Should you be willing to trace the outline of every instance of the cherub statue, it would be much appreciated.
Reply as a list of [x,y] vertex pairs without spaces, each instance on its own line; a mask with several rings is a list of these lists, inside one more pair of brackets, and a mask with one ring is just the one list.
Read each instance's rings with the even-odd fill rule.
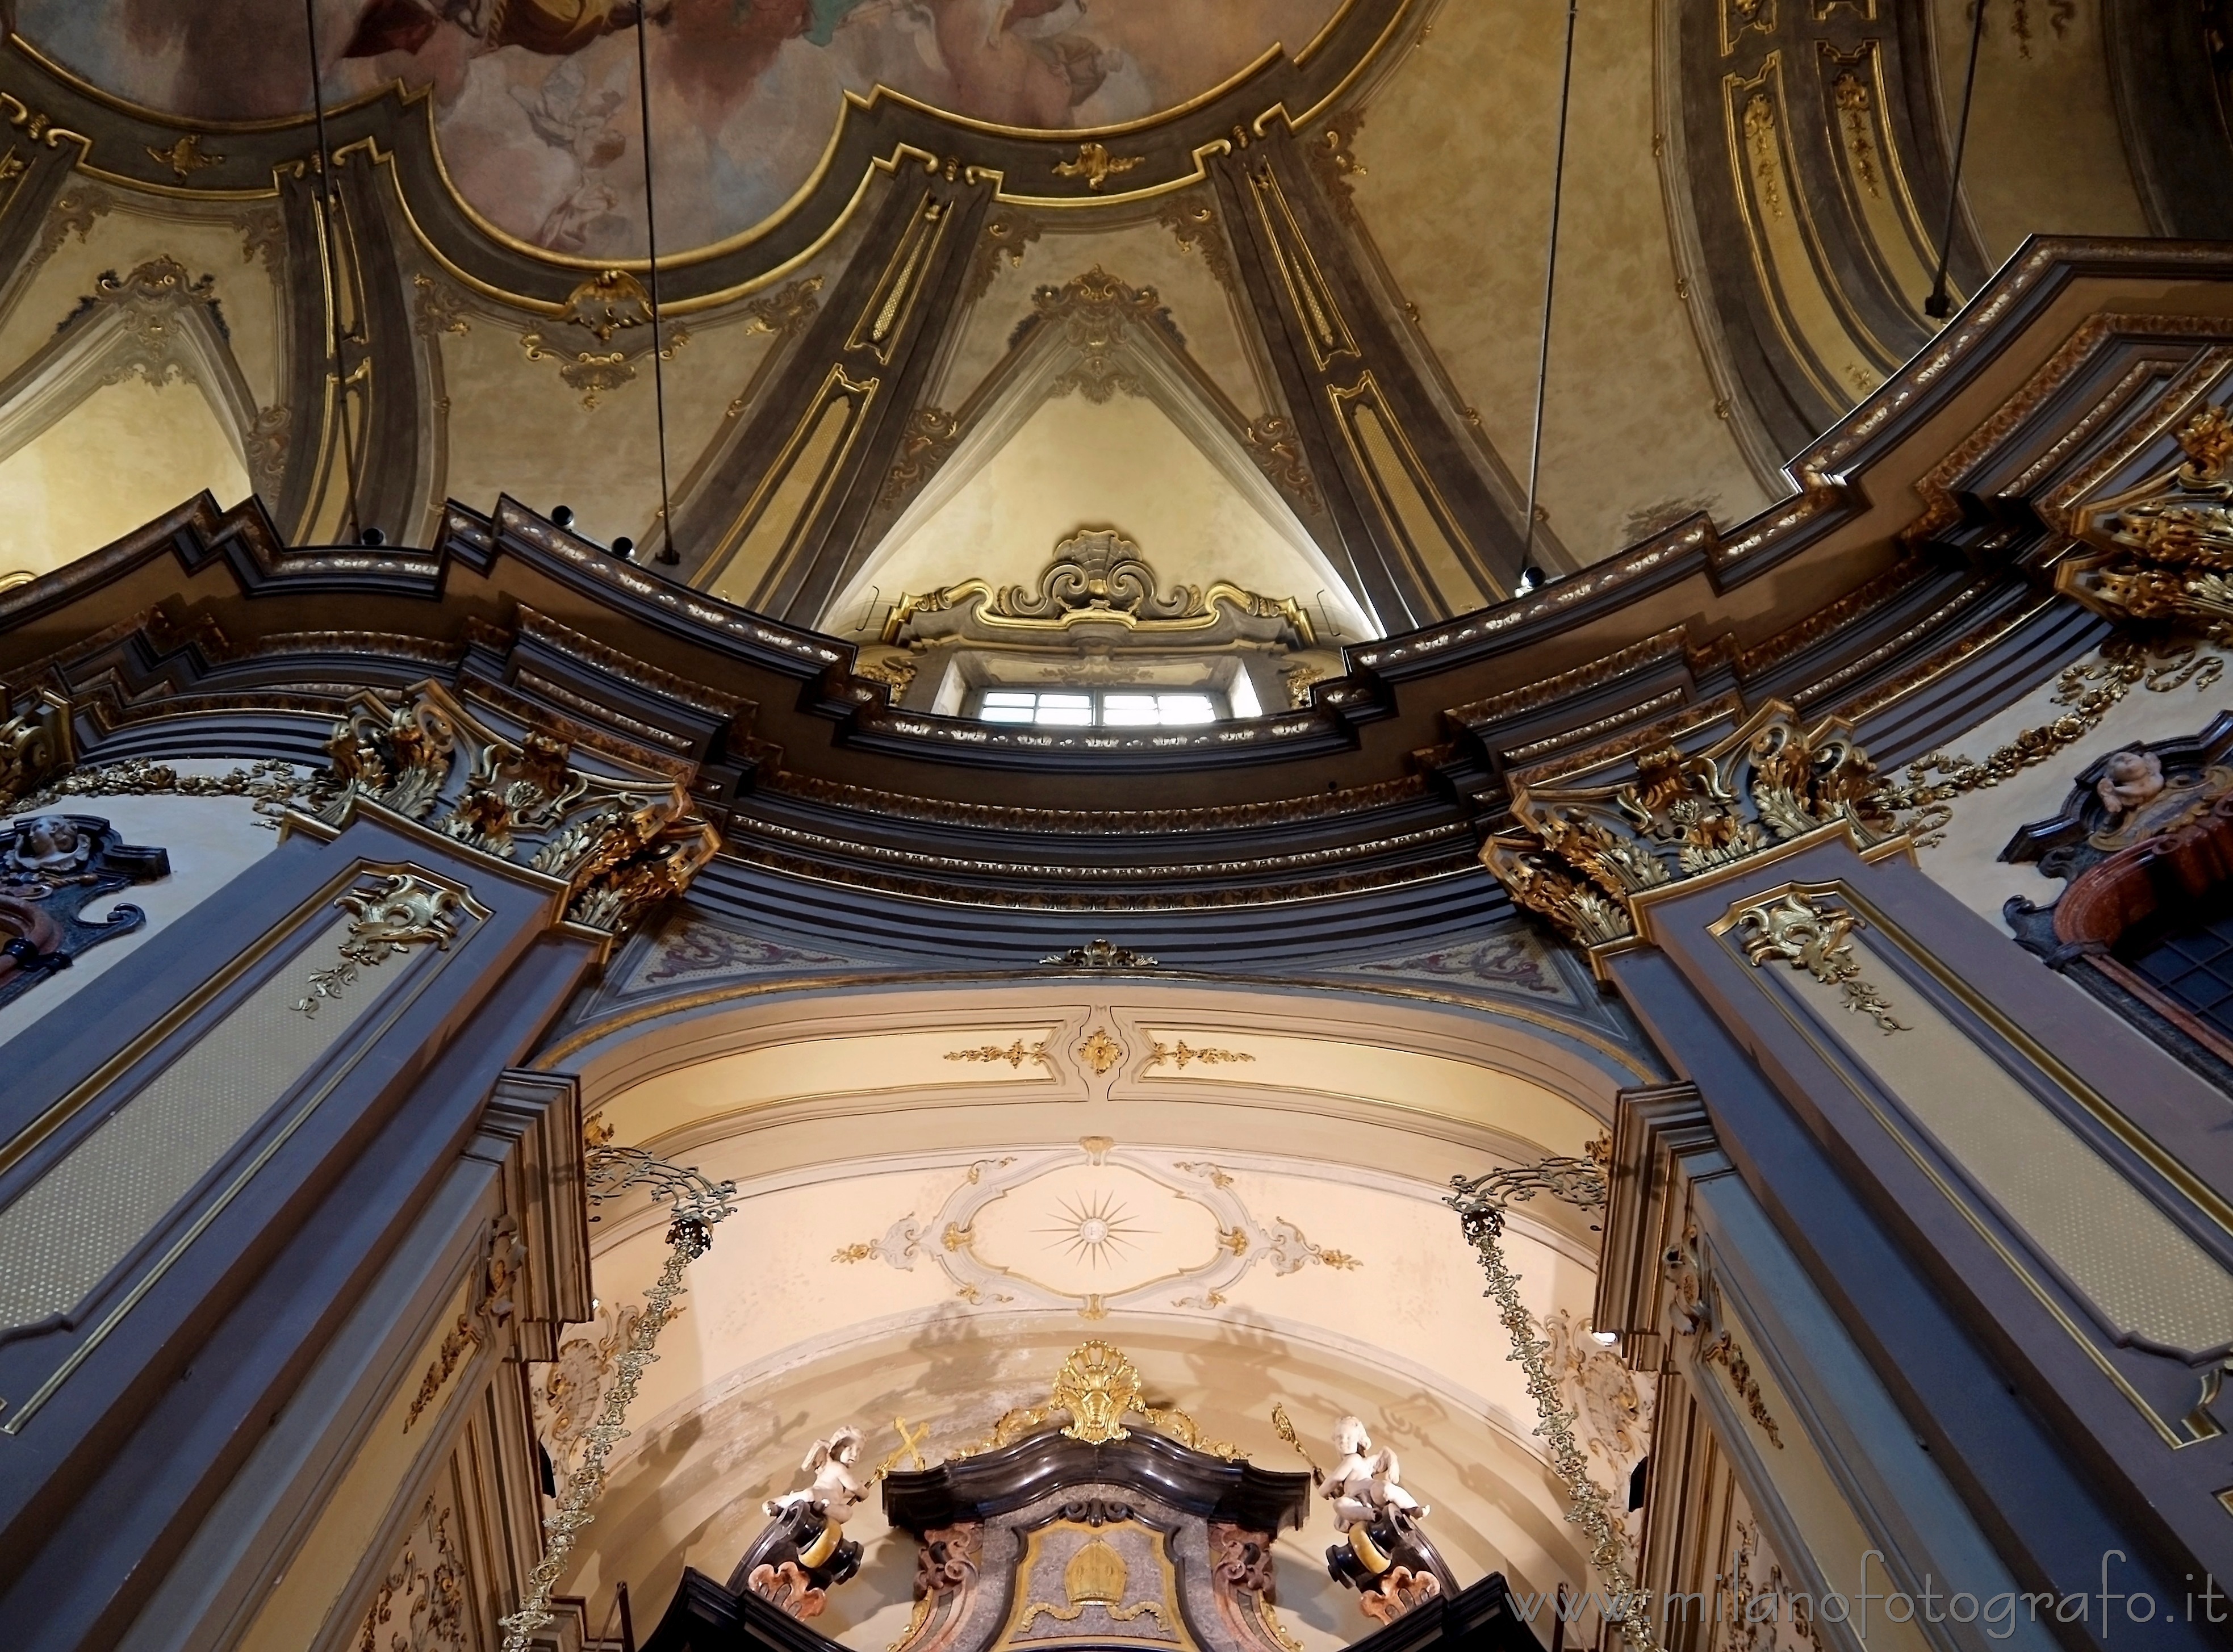
[[1406,1521],[1423,1519],[1430,1511],[1410,1496],[1400,1485],[1400,1463],[1392,1450],[1374,1451],[1368,1431],[1361,1420],[1352,1415],[1338,1418],[1333,1428],[1333,1444],[1341,1457],[1321,1488],[1321,1494],[1331,1500],[1337,1522],[1343,1529],[1375,1524],[1392,1511]]
[[2107,759],[2104,772],[2096,784],[2096,794],[2113,823],[2151,803],[2166,789],[2160,758],[2152,752],[2135,750],[2115,752]]
[[791,1508],[800,1508],[840,1525],[850,1511],[867,1496],[866,1487],[851,1473],[851,1466],[858,1460],[865,1437],[861,1431],[848,1425],[829,1438],[817,1440],[801,1466],[814,1476],[809,1486],[766,1501],[765,1507],[769,1515],[780,1517]]

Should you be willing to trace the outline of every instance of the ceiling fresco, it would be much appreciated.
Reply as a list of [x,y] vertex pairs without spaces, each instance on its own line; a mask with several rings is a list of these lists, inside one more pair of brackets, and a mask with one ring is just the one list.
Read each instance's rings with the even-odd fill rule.
[[[1338,0],[646,0],[661,251],[704,247],[736,237],[777,214],[815,174],[848,101],[884,88],[945,114],[1002,128],[1053,133],[1141,122],[1188,104],[1280,49],[1302,52],[1344,8]],[[638,257],[647,245],[634,5],[629,0],[317,0],[325,95],[335,102],[398,83],[430,96],[443,163],[465,202],[505,234],[547,250],[583,257]],[[244,0],[220,7],[181,7],[168,0],[22,0],[16,22],[25,39],[69,71],[141,105],[213,121],[296,116],[309,108],[303,10],[293,0]]]

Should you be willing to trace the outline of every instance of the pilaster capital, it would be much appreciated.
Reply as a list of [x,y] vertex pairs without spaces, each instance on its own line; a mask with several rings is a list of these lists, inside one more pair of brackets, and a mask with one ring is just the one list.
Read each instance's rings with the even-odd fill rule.
[[431,680],[413,686],[398,704],[368,691],[355,696],[326,745],[330,765],[314,789],[307,819],[321,830],[338,830],[361,808],[413,822],[472,854],[563,885],[563,921],[612,936],[626,932],[654,904],[687,888],[719,845],[718,829],[695,812],[687,789],[689,765],[662,772],[577,745],[559,732],[461,698]]
[[1875,766],[1842,719],[1830,718],[1807,728],[1787,703],[1771,699],[1747,717],[1732,697],[1690,715],[1683,727],[1659,725],[1638,741],[1589,753],[1514,782],[1512,807],[1520,829],[1491,837],[1481,858],[1518,903],[1550,919],[1569,939],[1595,953],[1649,937],[1640,907],[1665,891],[1721,876],[1785,846],[1846,834],[1863,850],[1890,842],[1899,835]]

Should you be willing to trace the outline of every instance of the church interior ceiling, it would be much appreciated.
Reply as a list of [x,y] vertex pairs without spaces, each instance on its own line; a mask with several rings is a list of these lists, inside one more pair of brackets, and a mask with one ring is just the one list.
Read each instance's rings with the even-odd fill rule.
[[[389,886],[400,940],[256,989],[318,1060],[394,983],[459,979],[503,942],[563,985],[476,1055],[589,1149],[658,1154],[736,1196],[635,1395],[594,1525],[558,1580],[590,1632],[624,1580],[644,1629],[663,1601],[750,1569],[804,1470],[895,1483],[981,1457],[1097,1343],[1136,1361],[1142,1411],[1198,1455],[1314,1475],[1360,1418],[1404,1464],[1454,1575],[1540,1590],[1591,1564],[1449,1189],[1487,1168],[1612,1161],[1615,1123],[1683,1089],[1664,1029],[1607,985],[1650,948],[1651,916],[1768,857],[1851,848],[2048,955],[2115,902],[2114,857],[2214,822],[2233,786],[2222,581],[2194,567],[2233,482],[2233,205],[2178,160],[2207,5],[2170,23],[2139,0],[2018,0],[1992,9],[1959,199],[1948,137],[1965,0],[1736,0],[1603,7],[1579,35],[1534,522],[1528,511],[1564,9],[1481,0],[316,0],[317,99],[293,1],[0,0],[0,719],[1,903],[62,868],[130,907],[75,965],[0,998],[0,1042],[187,947],[212,894],[279,880],[366,823],[504,887],[490,907],[442,884]],[[244,1646],[372,1644],[502,1471],[570,1483],[687,1222],[643,1197],[585,1213],[579,1290],[520,1342],[518,1415],[488,1417],[322,1602],[279,1587]],[[1635,1560],[1656,1378],[1592,1333],[1611,1214],[1542,1199],[1499,1230],[1613,1532],[1595,1558]],[[1754,1324],[1697,1284],[1718,1235],[1675,1229],[1643,1254],[1722,1424],[1830,1483]],[[847,1522],[861,1571],[783,1608],[856,1652],[920,1644],[934,1555],[889,1497]],[[1368,1630],[1300,1481],[1255,1652],[1333,1652]],[[390,1412],[440,1411],[466,1363],[498,1363],[499,1234],[449,1279]],[[1135,1605],[1125,1577],[1192,1585],[1129,1515],[1036,1603],[1053,1623]],[[1869,986],[1763,942],[1743,968],[1872,1038],[1912,1031]],[[2233,1034],[2186,1027],[2189,1070],[2233,1076]],[[2160,1005],[2150,979],[2090,962],[2096,999]],[[2192,1376],[2119,1344],[2156,1406]],[[1744,1564],[1789,1541],[1735,1498]],[[321,946],[372,898],[316,892]],[[1117,701],[1218,710],[1099,721]],[[1927,307],[1943,236],[1954,316]]]
[[[1027,575],[1080,527],[1125,532],[1170,579],[1239,585],[1314,605],[1338,641],[1401,632],[1501,597],[1518,576],[1556,87],[1556,16],[1389,0],[1264,0],[1175,29],[1157,6],[719,5],[672,0],[648,30],[661,220],[666,445],[687,578],[791,621],[845,634],[908,589]],[[104,542],[205,485],[225,503],[256,490],[294,539],[340,535],[354,470],[359,516],[403,542],[431,538],[444,500],[569,504],[594,537],[659,543],[636,81],[625,8],[433,7],[416,0],[320,0],[351,390],[336,401],[318,379],[324,237],[296,15],[277,3],[193,18],[120,0],[112,6],[16,6],[6,57],[17,137],[0,343],[0,495],[50,530],[11,554],[25,574]],[[1930,335],[1920,304],[1944,198],[1945,36],[1959,6],[1722,5],[1624,9],[1582,31],[1534,556],[1550,571],[1598,562],[1698,513],[1727,529],[1788,492],[1783,463]],[[2168,212],[2103,6],[2019,9],[1990,29],[1952,279],[1963,296],[2028,232],[2132,233]],[[1110,498],[1147,474],[1166,516],[1127,522]],[[77,485],[69,453],[115,454],[103,488]],[[1284,367],[1317,316],[1335,354]],[[895,330],[865,354],[849,303]]]

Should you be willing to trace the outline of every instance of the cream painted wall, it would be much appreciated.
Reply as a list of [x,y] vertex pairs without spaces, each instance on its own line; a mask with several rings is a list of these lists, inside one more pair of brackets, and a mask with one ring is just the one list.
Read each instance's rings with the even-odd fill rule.
[[[2064,751],[1996,785],[1973,791],[1951,802],[1952,818],[1939,844],[1918,851],[1919,864],[1932,879],[2003,931],[2002,906],[2008,897],[2020,894],[2044,906],[2058,898],[2066,884],[2041,875],[2034,866],[2004,863],[1996,857],[2021,826],[2055,816],[2069,793],[2074,777],[2099,757],[2136,741],[2154,741],[2198,732],[2223,711],[2233,708],[2233,684],[2222,678],[2212,685],[2185,685],[2160,693],[2136,685],[2113,707],[2094,729]],[[2053,680],[1947,745],[1948,751],[1981,761],[2022,731],[2053,723],[2068,709],[2054,702],[2056,682]],[[2080,664],[2099,663],[2098,653]]]
[[[1716,405],[1685,303],[1678,296],[1653,146],[1653,7],[1635,1],[1595,10],[1578,35],[1540,497],[1563,544],[1586,563],[1631,543],[1636,516],[1692,503],[1728,524],[1768,505]],[[1524,475],[1530,442],[1564,18],[1561,6],[1514,8],[1455,0],[1436,10],[1429,34],[1374,94],[1352,149],[1364,170],[1351,179],[1359,214],[1419,318],[1421,328],[1509,468]]]
[[[1979,54],[1964,166],[1963,196],[1974,224],[1995,262],[2008,258],[2031,233],[2145,236],[2150,232],[2118,127],[2105,55],[2100,0],[2063,0],[2063,4],[1989,7]],[[1959,117],[1971,25],[1969,0],[1933,0],[1930,17],[1937,52],[1942,111],[1950,135]],[[2013,24],[2021,9],[2028,38],[2019,36]]]
[[94,391],[84,402],[0,463],[0,520],[8,523],[6,543],[0,546],[0,581],[15,573],[43,574],[111,543],[207,488],[223,506],[236,504],[250,491],[249,480],[223,418],[198,386],[176,381],[159,387],[136,374]]
[[[166,849],[173,868],[170,877],[89,902],[82,915],[96,921],[120,902],[140,906],[148,920],[140,930],[89,948],[68,970],[55,974],[0,1010],[0,1043],[23,1031],[118,966],[165,927],[179,919],[272,850],[278,834],[261,824],[248,798],[121,796],[94,798],[67,798],[40,812],[80,814],[108,819],[127,843]],[[222,773],[231,764],[182,759],[173,766],[186,773]]]
[[[961,489],[905,538],[887,547],[855,582],[856,590],[880,590],[869,628],[880,624],[883,605],[972,577],[1033,586],[1059,542],[1084,527],[1114,527],[1135,543],[1166,586],[1225,579],[1264,595],[1316,606],[1329,581],[1217,469],[1162,409],[1147,399],[1118,393],[1099,405],[1077,393],[1047,400]],[[858,609],[841,608],[842,623],[853,623]]]
[[[1404,1459],[1406,1484],[1435,1509],[1429,1526],[1463,1583],[1500,1568],[1524,1590],[1581,1568],[1530,1434],[1533,1412],[1492,1311],[1451,1312],[1478,1297],[1478,1265],[1435,1187],[1259,1157],[1226,1166],[1253,1217],[1292,1216],[1322,1242],[1354,1249],[1360,1268],[1253,1269],[1216,1309],[1113,1313],[1104,1319],[959,1300],[937,1266],[837,1262],[837,1252],[909,1209],[930,1209],[967,1172],[966,1161],[840,1167],[743,1186],[745,1199],[692,1273],[687,1311],[668,1330],[634,1409],[641,1422],[618,1454],[604,1501],[567,1590],[598,1601],[626,1577],[641,1620],[662,1609],[685,1563],[721,1579],[765,1521],[760,1500],[791,1486],[808,1443],[847,1421],[869,1430],[868,1467],[898,1445],[892,1418],[930,1425],[930,1460],[984,1435],[1008,1407],[1041,1402],[1063,1355],[1090,1336],[1113,1341],[1137,1361],[1155,1400],[1183,1407],[1208,1434],[1232,1440],[1267,1468],[1304,1467],[1271,1429],[1269,1405],[1283,1400],[1320,1464],[1332,1460],[1325,1437],[1335,1415],[1353,1409]],[[816,1627],[865,1652],[882,1652],[907,1621],[914,1543],[886,1534],[872,1502],[847,1528],[870,1548],[863,1577],[837,1592]],[[1322,1549],[1336,1536],[1322,1502],[1314,1501],[1309,1526],[1282,1540],[1281,1614],[1310,1652],[1346,1644],[1372,1627],[1323,1573]],[[1510,1249],[1533,1311],[1586,1313],[1592,1279],[1573,1246],[1516,1232]],[[605,1241],[596,1265],[599,1295],[606,1302],[636,1300],[663,1259],[656,1226],[632,1225]]]

